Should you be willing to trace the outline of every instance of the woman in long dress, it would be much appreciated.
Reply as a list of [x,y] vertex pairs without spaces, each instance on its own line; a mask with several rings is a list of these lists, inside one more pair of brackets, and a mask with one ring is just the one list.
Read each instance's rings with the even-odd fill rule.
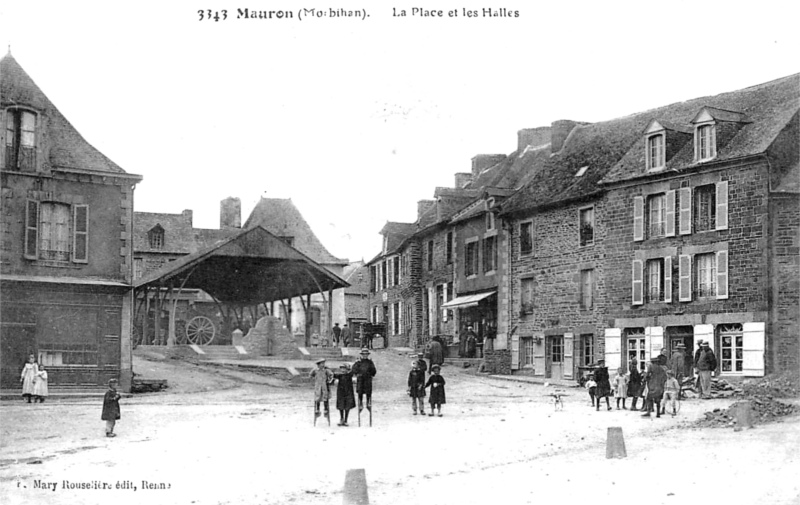
[[24,399],[26,399],[28,403],[31,403],[34,392],[34,380],[38,372],[38,367],[35,361],[35,356],[31,353],[28,358],[28,362],[23,367],[20,377],[20,381],[23,387],[22,395]]

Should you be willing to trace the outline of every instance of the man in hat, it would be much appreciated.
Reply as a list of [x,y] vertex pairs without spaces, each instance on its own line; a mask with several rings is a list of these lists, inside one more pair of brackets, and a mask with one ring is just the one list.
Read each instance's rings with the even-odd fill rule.
[[661,417],[661,402],[664,392],[664,385],[667,379],[667,375],[663,367],[658,362],[658,358],[652,358],[648,367],[645,377],[647,385],[648,391],[645,404],[646,406],[646,412],[641,416],[646,417],[650,417],[655,407],[656,417]]
[[[685,347],[682,343],[678,343],[675,348],[669,361],[667,369],[668,372],[672,372],[672,377],[676,380],[679,387],[679,394],[682,387],[682,382],[684,377],[685,357]],[[662,413],[665,413],[666,405],[667,402],[665,401],[662,409]]]
[[351,343],[352,339],[352,330],[345,323],[342,329],[341,334],[342,347],[349,347]]
[[709,342],[703,342],[700,354],[697,360],[697,368],[700,382],[701,396],[702,399],[711,399],[711,376],[717,366],[717,361],[715,356],[710,347]]
[[340,338],[342,330],[339,325],[339,323],[335,323],[335,324],[332,330],[333,334],[333,346],[336,347],[339,345]]
[[359,360],[353,364],[352,371],[357,380],[356,387],[356,392],[358,396],[358,405],[359,413],[363,408],[363,398],[366,394],[366,407],[371,411],[372,380],[376,373],[376,368],[374,364],[369,358],[370,352],[366,347],[361,350]]
[[317,368],[312,370],[309,374],[310,377],[315,379],[314,391],[315,413],[315,419],[320,416],[320,402],[324,403],[324,411],[325,415],[329,420],[329,400],[330,396],[329,385],[333,382],[334,378],[333,372],[325,366],[326,360],[322,358],[316,361]]

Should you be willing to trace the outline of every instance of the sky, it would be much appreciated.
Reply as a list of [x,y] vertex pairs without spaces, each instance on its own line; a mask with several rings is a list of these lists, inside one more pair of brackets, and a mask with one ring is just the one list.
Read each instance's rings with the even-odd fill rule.
[[[145,177],[135,190],[135,211],[178,213],[191,208],[195,227],[219,227],[219,201],[232,195],[242,200],[243,222],[261,197],[292,199],[328,250],[338,258],[369,260],[381,250],[380,230],[387,221],[414,222],[418,200],[431,199],[437,186],[453,187],[456,172],[469,172],[475,154],[514,152],[519,129],[550,125],[554,120],[604,121],[680,101],[748,87],[800,71],[800,38],[795,1],[630,2],[626,1],[529,1],[323,2],[260,1],[247,3],[224,0],[165,2],[50,1],[0,2],[0,40],[50,99],[87,140],[126,171]],[[292,11],[292,19],[237,19],[238,9]],[[330,9],[365,10],[367,18],[302,17],[303,8],[329,13]],[[413,6],[442,11],[442,18],[412,12]],[[200,8],[219,13],[221,20],[200,19]],[[482,16],[487,5],[496,13],[501,5],[510,16]]]

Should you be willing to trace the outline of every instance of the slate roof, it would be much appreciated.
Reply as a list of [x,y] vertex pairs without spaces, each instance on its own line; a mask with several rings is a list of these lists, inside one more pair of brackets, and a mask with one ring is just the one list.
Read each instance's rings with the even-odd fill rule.
[[347,261],[334,256],[323,246],[297,208],[290,199],[261,198],[244,224],[244,228],[249,228],[257,226],[261,226],[274,235],[281,237],[293,237],[293,246],[316,262],[325,265],[347,265]]
[[[796,74],[760,85],[711,97],[698,98],[603,122],[576,126],[560,152],[533,169],[537,175],[502,205],[503,213],[507,214],[578,199],[589,199],[603,191],[600,185],[649,176],[644,173],[645,159],[645,139],[643,133],[653,119],[669,124],[674,128],[691,128],[691,121],[704,106],[743,113],[752,123],[747,124],[724,146],[719,149],[713,162],[737,158],[764,152],[797,112],[800,74]],[[665,170],[679,170],[695,166],[692,141],[688,143],[668,161]],[[574,176],[583,165],[589,167],[581,178]]]
[[344,267],[342,275],[342,279],[351,285],[345,289],[345,295],[351,294],[356,295],[369,295],[369,267],[362,261],[360,261],[351,263]]
[[381,229],[380,233],[388,238],[387,253],[393,252],[409,237],[416,231],[416,223],[387,222],[386,225]]
[[[133,245],[135,253],[190,254],[237,234],[239,229],[200,229],[192,227],[191,218],[184,214],[153,213],[145,212],[134,212],[134,230]],[[152,249],[150,245],[148,232],[159,224],[164,230],[164,246],[160,249]]]
[[[0,60],[0,106],[18,105],[31,107],[43,115],[45,121],[38,121],[37,128],[43,126],[46,130],[41,138],[45,138],[49,148],[48,162],[51,168],[72,169],[124,174],[124,170],[88,143],[50,101],[10,53]],[[68,76],[64,78],[80,78],[77,76]]]
[[526,184],[533,178],[536,166],[541,165],[543,161],[549,159],[551,152],[549,143],[541,146],[529,146],[521,150],[516,151],[510,154],[502,161],[482,171],[477,178],[468,184],[466,188],[482,188],[489,187],[518,189]]

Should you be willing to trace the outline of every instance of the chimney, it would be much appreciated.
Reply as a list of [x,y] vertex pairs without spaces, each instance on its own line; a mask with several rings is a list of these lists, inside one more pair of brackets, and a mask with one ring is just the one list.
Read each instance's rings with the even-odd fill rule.
[[418,204],[418,221],[424,213],[432,207],[436,203],[435,200],[419,200],[417,206]]
[[185,209],[187,210],[183,210],[181,214],[190,227],[192,227],[193,219],[193,211],[189,209]]
[[558,120],[551,123],[551,152],[554,153],[561,151],[568,136],[575,126],[579,124],[578,122],[570,120]]
[[472,173],[455,173],[455,188],[458,189],[465,187],[472,179]]
[[545,145],[551,141],[551,127],[539,127],[537,128],[533,128],[523,129],[518,131],[518,151],[521,152],[528,146],[537,147]]
[[477,177],[481,171],[494,165],[502,161],[507,157],[503,154],[478,154],[472,158],[472,171],[473,177]]
[[241,202],[239,198],[235,197],[228,197],[220,202],[220,229],[237,228],[241,228]]

